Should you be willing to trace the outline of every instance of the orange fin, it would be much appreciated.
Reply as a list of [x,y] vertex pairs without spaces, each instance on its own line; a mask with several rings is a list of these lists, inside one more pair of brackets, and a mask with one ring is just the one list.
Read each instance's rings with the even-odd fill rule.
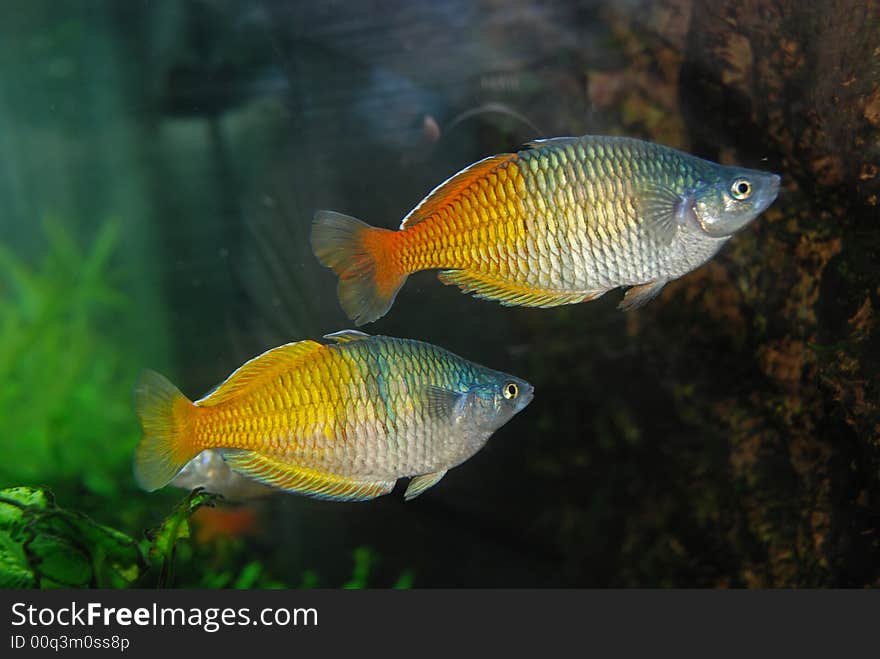
[[536,289],[497,279],[487,275],[464,270],[448,270],[440,273],[438,277],[446,285],[454,284],[460,287],[464,292],[471,293],[477,298],[497,301],[506,306],[522,306],[546,308],[588,301],[599,298],[606,290],[570,292]]
[[227,401],[239,395],[252,384],[266,378],[271,378],[274,374],[283,369],[289,368],[294,364],[312,354],[324,349],[323,345],[314,341],[308,340],[287,344],[274,348],[250,360],[236,370],[222,383],[208,395],[195,403],[200,407],[211,407]]
[[517,154],[511,153],[506,153],[488,157],[469,166],[451,177],[436,187],[413,209],[406,215],[400,226],[401,230],[415,225],[434,215],[438,210],[455,199],[476,180],[489,174],[504,164],[518,158]]
[[322,499],[341,501],[366,501],[388,493],[393,490],[396,480],[362,481],[316,470],[289,464],[279,459],[254,451],[239,449],[223,449],[223,455],[230,467],[243,475],[270,486]]
[[143,431],[143,436],[135,451],[134,473],[136,481],[144,490],[153,491],[166,485],[200,451],[191,446],[191,423],[198,409],[170,382],[160,374],[147,370],[141,376],[134,390],[135,406]]
[[664,278],[656,281],[629,288],[625,294],[623,299],[618,305],[618,309],[625,311],[629,311],[639,308],[653,299],[658,295],[667,282]]
[[385,229],[375,228],[355,218],[331,211],[319,211],[315,216],[311,237],[312,248],[315,255],[323,265],[332,269],[339,278],[338,295],[343,310],[358,326],[378,319],[387,313],[407,275],[399,270],[389,251],[389,241],[394,232]]

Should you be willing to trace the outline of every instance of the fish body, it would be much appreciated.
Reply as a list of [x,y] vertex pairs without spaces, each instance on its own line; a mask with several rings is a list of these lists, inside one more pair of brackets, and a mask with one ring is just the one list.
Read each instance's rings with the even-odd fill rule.
[[136,405],[145,436],[136,451],[135,476],[144,489],[155,490],[171,481],[185,465],[204,450],[219,451],[232,471],[270,486],[327,499],[365,500],[391,492],[398,477],[413,477],[405,496],[412,498],[440,480],[447,470],[463,462],[479,450],[493,433],[529,403],[534,389],[525,380],[478,365],[436,346],[411,340],[369,335],[350,330],[326,336],[333,344],[304,341],[280,346],[246,363],[207,397],[192,403],[159,374],[147,372],[136,389]]
[[774,174],[713,163],[662,145],[624,137],[588,136],[542,140],[519,152],[496,155],[472,165],[438,186],[405,217],[398,231],[376,229],[354,218],[330,211],[318,211],[312,230],[312,248],[318,259],[339,276],[339,298],[345,312],[359,325],[384,316],[409,273],[440,268],[440,280],[474,294],[507,305],[550,307],[595,299],[615,287],[632,286],[621,306],[633,309],[657,295],[666,282],[684,275],[712,258],[730,237],[768,207],[777,196],[780,179]]

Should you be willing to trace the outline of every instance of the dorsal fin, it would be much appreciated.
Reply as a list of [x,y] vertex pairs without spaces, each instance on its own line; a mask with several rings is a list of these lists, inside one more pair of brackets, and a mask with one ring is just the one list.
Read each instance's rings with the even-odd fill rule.
[[538,139],[527,142],[525,146],[529,149],[537,149],[542,147],[555,146],[563,147],[579,141],[582,138],[567,136]]
[[357,330],[347,329],[324,335],[323,338],[334,341],[334,342],[339,344],[371,338],[369,334]]
[[442,207],[455,199],[470,185],[476,180],[487,175],[506,162],[517,159],[518,155],[511,152],[488,157],[473,164],[457,173],[436,187],[414,208],[406,215],[400,226],[401,230],[408,228],[432,216]]
[[195,402],[201,407],[209,407],[225,402],[238,395],[249,386],[261,378],[269,377],[282,368],[288,368],[308,355],[325,348],[315,341],[307,340],[288,344],[274,348],[248,361],[234,372],[208,396]]

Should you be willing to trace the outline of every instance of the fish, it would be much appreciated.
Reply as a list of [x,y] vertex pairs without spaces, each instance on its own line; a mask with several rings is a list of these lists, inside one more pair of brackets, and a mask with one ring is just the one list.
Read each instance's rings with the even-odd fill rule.
[[326,343],[308,340],[278,346],[245,363],[206,397],[191,402],[170,381],[154,371],[145,370],[135,388],[135,407],[144,434],[135,451],[134,476],[140,487],[152,492],[171,482],[202,451],[218,452],[233,472],[267,486],[322,499],[340,501],[365,501],[390,493],[399,478],[411,478],[403,497],[410,501],[438,483],[451,468],[461,464],[482,448],[493,434],[532,401],[534,389],[527,381],[467,360],[437,346],[414,340],[366,334],[356,330],[344,330],[324,336]]
[[629,137],[589,136],[539,139],[518,152],[493,155],[469,166],[435,188],[405,216],[397,231],[373,227],[351,216],[326,209],[315,213],[310,244],[317,259],[338,276],[338,296],[342,309],[358,327],[386,315],[409,274],[438,268],[440,282],[503,305],[546,308],[595,300],[614,288],[629,287],[618,307],[624,310],[636,309],[657,296],[666,284],[705,264],[736,233],[765,211],[777,197],[781,179],[777,174],[711,162],[666,146]]
[[209,492],[221,495],[226,501],[233,502],[249,501],[273,494],[275,490],[250,479],[246,478],[231,470],[218,450],[207,449],[202,451],[185,465],[168,484],[186,490],[203,489]]
[[220,539],[247,536],[260,536],[259,511],[254,506],[246,505],[238,505],[233,507],[228,506],[220,507],[203,506],[197,509],[191,516],[196,528],[194,536],[197,543],[206,544]]

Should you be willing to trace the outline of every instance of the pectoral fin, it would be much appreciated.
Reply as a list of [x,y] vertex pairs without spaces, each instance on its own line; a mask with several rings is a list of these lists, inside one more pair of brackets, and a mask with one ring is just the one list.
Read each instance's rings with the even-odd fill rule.
[[443,470],[414,477],[410,482],[405,492],[404,497],[406,501],[412,500],[424,492],[438,483],[446,474],[448,470]]
[[684,225],[693,212],[693,197],[689,196],[683,197],[667,187],[659,185],[646,185],[639,193],[641,212],[646,232],[652,236],[660,245],[669,245],[674,239],[678,231],[678,227]]
[[658,295],[667,282],[664,278],[663,279],[632,287],[628,289],[623,299],[618,305],[618,309],[625,311],[637,309],[653,299]]
[[424,388],[424,394],[427,412],[431,417],[446,420],[455,421],[462,415],[467,398],[467,394],[454,391],[442,387],[429,385]]

